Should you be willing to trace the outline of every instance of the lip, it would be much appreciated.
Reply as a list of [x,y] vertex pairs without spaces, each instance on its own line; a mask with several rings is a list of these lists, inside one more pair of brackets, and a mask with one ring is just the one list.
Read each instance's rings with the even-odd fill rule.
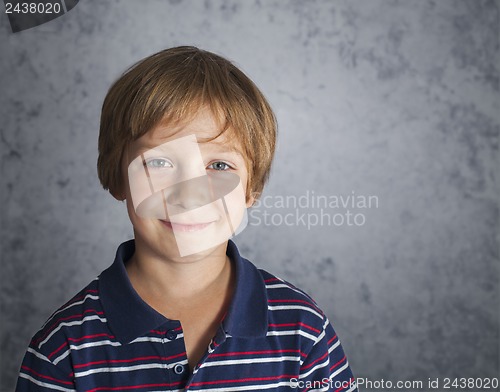
[[215,222],[213,220],[212,222],[200,223],[188,224],[172,222],[164,220],[160,220],[164,226],[165,226],[177,232],[195,232],[200,231],[204,229],[213,223]]

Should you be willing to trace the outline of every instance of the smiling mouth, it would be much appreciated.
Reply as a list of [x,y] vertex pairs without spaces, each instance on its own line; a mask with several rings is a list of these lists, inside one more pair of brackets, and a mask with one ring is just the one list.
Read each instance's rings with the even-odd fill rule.
[[204,223],[187,224],[181,223],[177,223],[164,220],[161,220],[162,224],[167,227],[175,231],[180,232],[194,232],[199,231],[204,229],[210,225],[215,222],[215,221]]

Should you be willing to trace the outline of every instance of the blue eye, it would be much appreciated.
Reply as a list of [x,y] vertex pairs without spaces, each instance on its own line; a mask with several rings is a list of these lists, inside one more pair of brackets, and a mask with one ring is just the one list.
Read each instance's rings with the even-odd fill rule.
[[208,166],[208,168],[219,171],[225,171],[231,169],[231,165],[230,167],[227,163],[220,161],[216,161],[218,162],[214,162]]
[[161,158],[153,158],[149,159],[144,162],[145,166],[146,166],[151,169],[158,169],[169,168],[173,167],[172,163],[169,160]]

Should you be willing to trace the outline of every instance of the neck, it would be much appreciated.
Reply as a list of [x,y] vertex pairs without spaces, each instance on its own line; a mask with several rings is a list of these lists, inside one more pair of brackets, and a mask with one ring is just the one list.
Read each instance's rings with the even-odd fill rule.
[[186,308],[204,299],[216,297],[226,297],[227,293],[231,290],[232,270],[230,261],[226,254],[226,244],[221,245],[204,254],[178,260],[167,260],[148,253],[136,240],[136,251],[126,265],[127,272],[132,285],[144,301],[168,318],[175,318]]

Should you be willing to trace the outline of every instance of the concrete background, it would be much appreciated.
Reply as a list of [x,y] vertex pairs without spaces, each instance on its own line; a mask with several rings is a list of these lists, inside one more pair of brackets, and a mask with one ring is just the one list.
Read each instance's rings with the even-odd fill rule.
[[[1,391],[12,390],[27,342],[50,314],[112,262],[117,245],[132,236],[124,205],[115,201],[100,188],[95,169],[100,106],[109,86],[131,63],[166,47],[190,43],[224,55],[241,67],[265,92],[277,113],[280,129],[277,158],[266,194],[272,206],[253,209],[249,226],[236,240],[243,254],[254,263],[298,285],[313,296],[327,313],[341,338],[355,375],[373,380],[425,380],[438,377],[491,377],[499,375],[499,112],[499,1],[286,0],[162,0],[82,0],[72,11],[50,23],[12,35],[5,13],[0,18],[1,245]],[[315,194],[329,197],[376,196],[379,205],[319,209],[310,205],[282,208],[275,203],[281,198]],[[311,216],[358,214],[358,224],[323,223],[308,228],[301,220],[280,222],[287,213]]]

